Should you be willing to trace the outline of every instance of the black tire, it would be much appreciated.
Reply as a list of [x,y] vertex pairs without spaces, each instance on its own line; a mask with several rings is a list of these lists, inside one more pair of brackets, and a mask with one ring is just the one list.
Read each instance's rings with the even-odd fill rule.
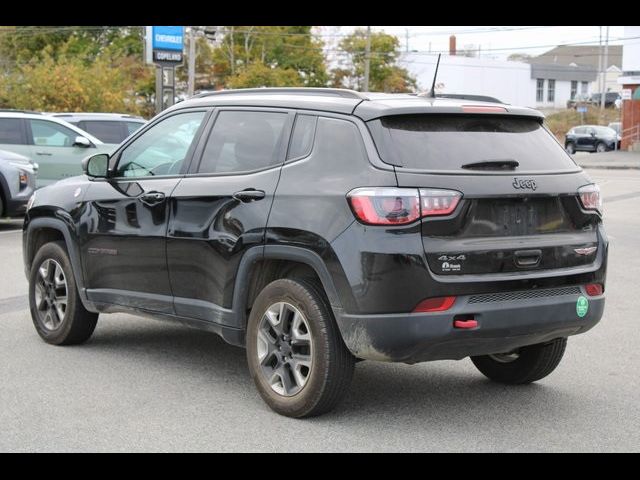
[[598,142],[595,147],[595,152],[601,153],[607,151],[607,146],[602,142]]
[[559,338],[550,342],[523,347],[517,350],[517,358],[509,362],[496,360],[496,356],[488,355],[471,357],[472,361],[479,371],[492,380],[500,383],[511,384],[526,384],[534,382],[547,376],[558,366],[563,356],[567,342],[567,338]]
[[[29,286],[29,302],[32,319],[37,332],[45,342],[56,345],[71,345],[84,343],[90,338],[96,326],[98,315],[85,309],[79,296],[69,257],[63,242],[51,242],[42,246],[35,255],[31,268]],[[53,260],[61,267],[66,283],[66,307],[62,319],[56,316],[59,322],[54,328],[47,327],[44,310],[38,308],[36,297],[36,284],[39,280],[39,269],[45,262]]]
[[[348,391],[353,374],[355,360],[344,344],[330,308],[321,288],[308,280],[294,279],[279,279],[267,285],[256,298],[249,317],[246,336],[247,358],[250,373],[260,394],[269,407],[281,415],[298,418],[316,416],[329,411],[335,407]],[[309,330],[312,346],[310,355],[312,363],[305,383],[298,392],[290,396],[281,395],[273,389],[261,366],[258,350],[258,335],[261,322],[268,309],[279,302],[285,302],[296,308],[304,317],[309,326]]]
[[570,142],[566,144],[565,149],[566,150],[568,154],[572,155],[575,154],[575,144],[572,142]]

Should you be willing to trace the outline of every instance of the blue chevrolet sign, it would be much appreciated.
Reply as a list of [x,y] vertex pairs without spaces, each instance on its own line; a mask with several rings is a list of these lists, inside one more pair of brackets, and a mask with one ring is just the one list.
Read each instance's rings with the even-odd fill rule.
[[184,42],[184,26],[152,26],[152,46],[153,50],[163,50],[182,51]]

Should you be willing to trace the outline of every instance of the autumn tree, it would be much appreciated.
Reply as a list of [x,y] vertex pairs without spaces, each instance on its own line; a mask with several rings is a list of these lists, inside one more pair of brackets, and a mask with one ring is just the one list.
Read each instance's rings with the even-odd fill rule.
[[133,113],[148,116],[153,114],[154,74],[153,68],[142,63],[143,40],[141,27],[21,27],[0,27],[0,53],[4,72],[0,77],[0,107],[55,111],[95,111]]
[[[369,87],[369,91],[391,92],[413,92],[416,87],[416,80],[410,76],[409,72],[397,64],[400,53],[400,43],[397,37],[383,32],[371,32]],[[332,70],[332,86],[364,90],[364,77],[366,54],[367,32],[363,29],[357,29],[354,33],[344,38],[339,45],[340,49],[345,52],[346,57],[339,66]]]

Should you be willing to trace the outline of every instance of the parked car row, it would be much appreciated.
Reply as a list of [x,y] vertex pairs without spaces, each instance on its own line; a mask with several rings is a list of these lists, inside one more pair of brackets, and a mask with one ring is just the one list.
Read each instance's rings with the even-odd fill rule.
[[[105,113],[46,113],[14,110],[0,110],[0,217],[21,215],[30,195],[30,189],[39,188],[65,178],[82,174],[81,160],[90,154],[103,152],[110,153],[125,139],[146,123],[142,118],[129,115]],[[28,168],[17,167],[18,164],[32,165]],[[19,184],[14,180],[21,178]]]

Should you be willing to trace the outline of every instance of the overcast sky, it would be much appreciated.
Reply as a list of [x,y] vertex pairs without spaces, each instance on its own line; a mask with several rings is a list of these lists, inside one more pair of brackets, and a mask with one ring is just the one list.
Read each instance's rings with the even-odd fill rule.
[[[477,50],[479,46],[482,57],[486,55],[505,60],[510,53],[522,53],[538,55],[560,44],[583,44],[587,43],[598,44],[600,27],[594,26],[447,26],[372,26],[373,31],[383,31],[398,36],[404,51],[406,44],[406,34],[409,33],[409,49],[419,51],[448,52],[449,34],[456,34],[458,50],[471,45]],[[328,36],[323,40],[339,40],[341,35],[350,33],[355,27],[343,26],[345,27],[321,27],[321,33]],[[624,37],[624,26],[611,26],[609,32],[610,44],[622,44],[618,39]],[[602,27],[602,33],[604,38],[606,27]]]

